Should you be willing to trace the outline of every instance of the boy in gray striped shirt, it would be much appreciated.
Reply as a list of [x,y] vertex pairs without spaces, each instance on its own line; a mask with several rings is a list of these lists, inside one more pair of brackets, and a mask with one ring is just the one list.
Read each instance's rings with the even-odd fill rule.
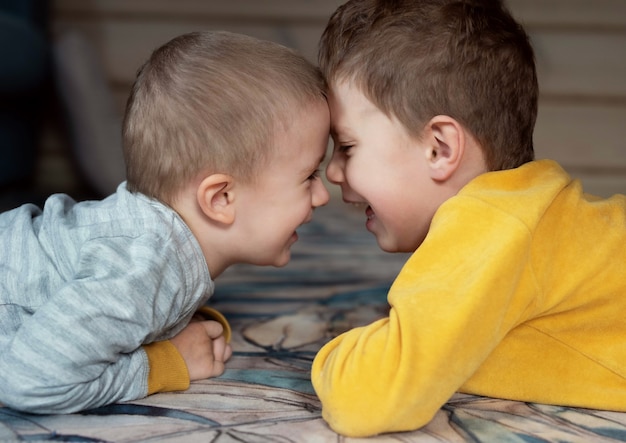
[[179,36],[156,50],[140,69],[127,104],[123,128],[123,144],[128,176],[114,194],[103,200],[77,203],[65,194],[50,197],[42,210],[30,204],[0,214],[0,404],[34,413],[66,413],[139,398],[158,392],[186,389],[191,381],[220,375],[231,353],[228,324],[219,313],[209,312],[209,319],[193,322],[213,292],[215,279],[229,266],[236,263],[282,266],[290,260],[290,247],[297,239],[296,228],[310,220],[315,207],[326,204],[329,196],[317,173],[328,143],[329,115],[325,97],[325,85],[317,69],[296,53],[280,45],[226,32],[199,32]]

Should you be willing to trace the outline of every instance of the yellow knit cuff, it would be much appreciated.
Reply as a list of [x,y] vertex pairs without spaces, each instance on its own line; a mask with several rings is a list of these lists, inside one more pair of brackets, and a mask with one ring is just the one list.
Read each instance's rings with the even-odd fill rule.
[[230,325],[224,315],[215,309],[207,306],[201,306],[195,313],[200,316],[206,320],[211,320],[219,322],[223,327],[223,333],[226,343],[230,343],[232,335],[232,330]]
[[148,357],[149,364],[148,389],[148,395],[160,392],[176,391],[189,389],[190,381],[187,367],[182,357],[174,345],[168,340],[144,345],[144,349]]

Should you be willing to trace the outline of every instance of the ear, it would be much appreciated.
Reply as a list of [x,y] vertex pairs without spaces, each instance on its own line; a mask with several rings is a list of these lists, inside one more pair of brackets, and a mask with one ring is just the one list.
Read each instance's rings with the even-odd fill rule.
[[429,165],[430,175],[433,180],[441,182],[450,178],[459,167],[466,147],[466,137],[465,130],[461,124],[453,118],[445,115],[439,115],[432,118],[426,126],[428,144],[426,154],[427,160]]
[[197,189],[197,201],[202,212],[210,219],[220,223],[229,225],[234,222],[235,214],[235,207],[234,202],[235,194],[233,188],[234,182],[234,178],[227,174],[212,174],[203,178]]

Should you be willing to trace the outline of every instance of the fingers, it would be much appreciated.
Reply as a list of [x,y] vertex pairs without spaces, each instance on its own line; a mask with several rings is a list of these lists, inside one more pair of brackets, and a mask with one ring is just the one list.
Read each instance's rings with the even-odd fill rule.
[[223,334],[225,337],[228,344],[230,340],[232,332],[228,321],[224,315],[217,310],[211,307],[205,305],[199,308],[194,317],[200,317],[204,320],[211,320],[216,321],[223,326]]
[[232,347],[227,343],[223,334],[224,330],[222,325],[215,321],[203,321],[202,324],[205,329],[206,333],[211,339],[213,361],[213,365],[210,376],[212,377],[221,375],[225,369],[224,363],[232,356]]
[[[224,344],[223,355],[220,360],[219,354],[216,354],[214,361],[213,370],[213,376],[218,376],[222,374],[225,370],[225,363],[232,355],[232,347],[228,344]],[[218,341],[222,341],[221,337]]]
[[176,346],[183,357],[187,366],[191,380],[195,380],[218,376],[224,372],[225,368],[225,363],[232,355],[232,349],[223,335],[224,329],[220,323],[215,321],[200,321],[191,323],[179,334],[170,340]]
[[201,323],[205,329],[206,333],[211,339],[215,339],[223,335],[224,330],[222,325],[218,322],[210,320],[211,321],[202,321]]
[[226,339],[222,336],[213,341],[213,349],[214,359],[225,362],[232,356],[232,347],[224,341]]
[[227,344],[226,347],[223,361],[225,362],[229,360],[233,353],[232,348],[230,344]]
[[213,367],[211,371],[211,376],[219,376],[224,372],[225,368],[225,362],[232,355],[232,351],[231,346],[226,343],[224,336],[220,336],[212,341],[213,361]]

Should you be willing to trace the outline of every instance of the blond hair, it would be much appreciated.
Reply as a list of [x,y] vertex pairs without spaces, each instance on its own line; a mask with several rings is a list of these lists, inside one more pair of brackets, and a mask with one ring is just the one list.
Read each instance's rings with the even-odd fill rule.
[[526,33],[499,0],[352,0],[337,9],[330,20],[320,42],[319,61],[323,73],[329,83],[347,79],[355,82],[364,94],[386,114],[396,116],[412,135],[419,136],[424,126],[435,115],[444,114],[455,118],[475,136],[481,145],[489,168],[493,170],[514,168],[535,158],[532,139],[537,112],[538,88],[533,51]]
[[123,145],[126,164],[128,189],[170,203],[182,188],[200,173],[228,173],[243,181],[253,180],[272,153],[276,129],[287,124],[293,113],[315,101],[325,101],[325,83],[318,69],[294,51],[279,44],[233,33],[208,31],[190,33],[175,38],[156,50],[139,70],[127,103],[123,127]]

